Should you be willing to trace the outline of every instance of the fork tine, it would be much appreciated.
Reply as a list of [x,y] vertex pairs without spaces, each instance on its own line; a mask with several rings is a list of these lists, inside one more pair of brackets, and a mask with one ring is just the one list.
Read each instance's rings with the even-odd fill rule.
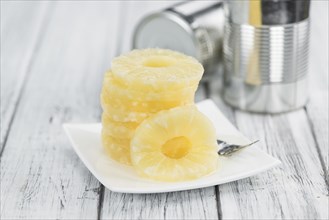
[[246,145],[241,145],[229,144],[224,141],[218,140],[217,139],[217,143],[219,143],[219,145],[223,145],[224,147],[218,151],[218,154],[221,156],[230,156],[234,153],[244,148],[252,145],[258,142],[259,140],[254,141]]

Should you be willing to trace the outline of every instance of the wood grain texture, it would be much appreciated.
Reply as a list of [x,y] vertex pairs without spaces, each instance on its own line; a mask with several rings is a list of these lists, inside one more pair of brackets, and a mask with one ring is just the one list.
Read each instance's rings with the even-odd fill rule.
[[[179,192],[155,194],[148,194],[144,195],[117,193],[105,189],[104,193],[104,201],[102,202],[101,219],[218,219],[216,195],[214,186],[209,188]],[[125,52],[130,50],[129,43],[131,39],[134,28],[140,18],[152,11],[155,11],[174,3],[165,1],[157,2],[144,2],[138,1],[136,2],[124,2],[123,6],[127,12],[125,19],[125,25],[121,30],[123,33],[122,46],[118,51],[118,53]],[[205,91],[203,86],[201,85],[196,93],[196,102],[205,99]]]
[[50,18],[49,24],[42,34],[39,50],[35,52],[30,69],[30,76],[25,85],[22,95],[1,160],[1,219],[96,219],[98,211],[100,184],[84,166],[71,147],[69,142],[62,129],[62,122],[94,122],[100,120],[100,111],[99,96],[103,74],[108,67],[113,55],[116,40],[116,36],[112,31],[117,29],[118,6],[116,2],[58,2],[51,6],[54,11]]
[[[252,115],[248,113],[237,111],[235,113],[238,128],[245,134],[252,139],[260,139],[259,147],[279,159],[282,163],[281,167],[276,168],[267,172],[245,180],[238,181],[227,186],[220,187],[221,193],[221,202],[223,210],[229,206],[232,213],[223,213],[223,218],[242,218],[265,219],[325,219],[328,215],[328,197],[326,189],[326,185],[323,178],[320,161],[316,150],[315,145],[305,113],[302,109],[296,112],[280,115],[272,116]],[[232,199],[236,199],[237,209],[229,203],[225,202]],[[238,213],[233,211],[239,211],[239,215]]]
[[47,14],[50,10],[48,4],[44,2],[30,2],[23,4],[17,2],[1,1],[1,65],[1,134],[0,155],[10,127],[24,83],[28,76],[33,57],[33,56],[39,45],[40,38],[42,37],[42,31],[48,21]]
[[219,209],[223,219],[324,219],[328,218],[328,196],[327,187],[324,178],[324,173],[321,167],[321,159],[318,154],[316,145],[306,113],[304,109],[285,114],[271,115],[254,114],[235,110],[225,104],[220,96],[221,92],[221,77],[218,76],[210,82],[211,97],[231,122],[235,124],[248,138],[260,140],[259,147],[282,161],[282,166],[271,170],[253,177],[231,183],[218,186],[218,192],[220,204]]
[[328,195],[329,193],[328,160],[329,154],[328,147],[329,145],[328,140],[329,128],[328,130],[329,123],[328,114],[329,110],[328,105],[328,90],[329,86],[328,84],[329,66],[328,59],[329,61],[328,53],[329,47],[328,43],[329,35],[328,36],[329,28],[329,16],[328,18],[329,5],[329,1],[313,1],[311,11],[312,21],[311,19],[310,60],[309,74],[310,84],[309,92],[310,96],[309,102],[306,107],[307,113],[315,139],[319,154],[322,160],[322,165],[328,188]]
[[109,192],[105,194],[102,216],[103,219],[217,219],[216,200],[214,187],[211,187],[203,189],[191,190],[179,192],[155,194],[126,194]]

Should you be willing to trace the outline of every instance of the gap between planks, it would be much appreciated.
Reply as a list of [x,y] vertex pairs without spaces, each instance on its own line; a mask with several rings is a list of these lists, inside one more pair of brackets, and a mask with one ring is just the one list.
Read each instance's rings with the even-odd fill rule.
[[104,200],[104,194],[105,188],[103,184],[101,183],[100,182],[99,193],[99,201],[97,209],[97,220],[100,220],[101,219],[102,211],[103,204]]
[[[37,35],[33,43],[32,50],[27,59],[27,65],[22,78],[20,88],[18,88],[18,94],[17,99],[14,105],[14,107],[10,116],[8,127],[4,134],[0,134],[3,135],[3,142],[1,143],[0,150],[0,160],[2,156],[5,149],[9,134],[10,134],[12,125],[19,105],[21,100],[22,95],[31,74],[31,68],[33,65],[34,60],[33,59],[38,52],[43,41],[43,37],[45,33],[46,28],[50,21],[51,17],[53,13],[54,3],[47,3],[46,8],[44,9],[41,17],[43,18],[41,23],[40,26],[37,31]],[[3,132],[2,127],[1,132],[2,133]]]
[[314,124],[313,123],[308,112],[306,107],[304,107],[304,110],[310,127],[311,133],[313,137],[315,143],[315,147],[318,154],[319,159],[321,164],[322,169],[324,173],[324,179],[327,187],[328,195],[329,197],[329,179],[328,172],[324,158],[323,158],[319,143],[315,134]]
[[[99,93],[96,89],[100,83],[100,78],[87,73],[100,73],[99,69],[104,67],[113,51],[110,44],[103,45],[109,38],[111,19],[118,13],[112,14],[107,12],[112,8],[110,4],[105,7],[100,7],[92,3],[86,3],[77,8],[74,3],[60,3],[61,7],[56,7],[55,17],[52,17],[41,46],[40,51],[36,50],[36,55],[31,65],[32,71],[30,78],[23,92],[21,103],[18,108],[6,148],[2,157],[1,170],[1,182],[6,184],[1,194],[2,198],[8,199],[2,207],[8,212],[1,213],[3,218],[15,219],[19,217],[28,219],[35,218],[72,218],[76,219],[80,216],[96,219],[98,202],[100,189],[98,181],[85,169],[80,169],[82,163],[77,158],[72,149],[68,152],[68,142],[62,131],[61,123],[70,120],[86,120],[85,116],[87,113],[87,120],[94,120],[99,117],[99,104],[95,100]],[[84,45],[78,32],[86,36],[88,41]],[[94,57],[82,52],[86,49],[94,49],[89,52],[94,55]],[[102,48],[107,52],[96,58]],[[82,64],[86,60],[90,63],[82,69]],[[47,70],[50,64],[54,64],[51,72]],[[24,131],[22,124],[28,126],[29,130]],[[76,91],[86,92],[77,96]],[[70,60],[70,58],[82,54],[78,58]],[[39,119],[40,123],[35,123],[34,118]],[[102,19],[108,14],[110,19]],[[51,82],[47,86],[42,82]],[[92,29],[85,29],[88,24]],[[72,49],[66,46],[72,44]],[[29,115],[26,111],[33,112]],[[60,45],[54,45],[55,41]],[[54,96],[45,97],[49,94]],[[89,8],[88,4],[94,7]],[[59,32],[57,28],[61,28]],[[15,174],[19,171],[19,175]]]

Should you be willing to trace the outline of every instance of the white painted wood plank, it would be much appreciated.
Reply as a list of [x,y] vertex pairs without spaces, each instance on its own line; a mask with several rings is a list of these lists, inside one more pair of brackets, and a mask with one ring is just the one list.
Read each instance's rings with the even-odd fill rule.
[[117,19],[119,11],[117,2],[112,1],[104,2],[78,1],[80,2],[56,2],[54,8],[54,12],[41,40],[39,49],[35,52],[30,69],[30,76],[25,86],[1,160],[1,219],[96,219],[98,214],[100,184],[85,167],[73,150],[62,129],[62,122],[90,122],[99,121],[100,115],[99,95],[104,71],[108,68],[114,53],[117,25]]
[[[104,193],[104,199],[101,212],[101,218],[104,219],[218,219],[216,195],[214,186],[209,188],[179,192],[170,193],[152,194],[141,195],[135,194],[125,194],[112,192],[106,189]],[[133,1],[135,2],[124,3],[124,7],[127,11],[123,31],[122,47],[117,52],[125,52],[130,50],[129,42],[131,42],[132,33],[135,26],[141,17],[149,13],[172,4],[173,2],[163,1],[159,2]],[[205,98],[204,86],[200,86],[196,94],[196,101],[199,101]]]
[[44,27],[47,20],[47,13],[49,10],[48,4],[45,2],[36,1],[23,3],[14,1],[1,1],[1,49],[1,64],[0,62],[1,70],[1,136],[0,153],[2,149],[6,135],[7,136],[10,125],[24,81],[27,76],[33,55],[37,46],[42,29]]
[[106,192],[103,205],[103,219],[217,219],[216,200],[214,189],[214,187],[209,187],[209,188],[179,192],[155,194],[135,194],[109,193]]
[[302,109],[291,113],[274,116],[255,115],[238,111],[235,114],[238,127],[242,132],[252,139],[260,139],[259,147],[282,161],[282,166],[274,169],[270,171],[245,180],[238,181],[232,184],[220,186],[221,203],[223,212],[223,218],[277,219],[325,219],[328,215],[328,202],[327,191],[318,155],[316,151],[315,145],[305,113]]
[[223,219],[319,219],[328,217],[328,196],[320,161],[317,153],[314,140],[304,110],[300,110],[295,112],[273,116],[269,115],[254,114],[238,111],[232,111],[217,94],[212,96],[213,99],[229,119],[247,136],[252,139],[259,139],[260,143],[257,146],[274,156],[282,161],[282,166],[256,176],[228,184],[221,185],[218,187],[220,199],[220,209]]
[[329,135],[328,126],[329,122],[328,115],[329,110],[328,105],[328,88],[329,90],[328,82],[329,68],[328,59],[329,61],[328,53],[329,47],[328,43],[329,35],[328,36],[329,28],[329,16],[328,18],[329,5],[329,1],[312,1],[311,18],[310,61],[309,73],[310,85],[310,100],[306,107],[307,113],[310,119],[310,123],[311,123],[321,157],[323,158],[323,168],[326,169],[327,175],[327,184],[329,184],[328,173],[328,158],[329,154],[328,149],[329,144],[328,141],[328,133]]

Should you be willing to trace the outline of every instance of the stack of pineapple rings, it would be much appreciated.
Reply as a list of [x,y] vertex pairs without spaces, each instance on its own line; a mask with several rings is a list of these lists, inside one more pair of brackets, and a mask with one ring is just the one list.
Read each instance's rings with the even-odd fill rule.
[[209,120],[194,107],[194,95],[203,73],[203,66],[193,58],[174,51],[162,49],[145,49],[143,50],[134,50],[127,54],[119,56],[112,61],[112,69],[105,74],[101,97],[101,102],[103,110],[102,121],[102,143],[109,156],[118,162],[128,165],[133,165],[140,175],[160,180],[175,181],[196,178],[215,170],[217,166],[216,138],[213,126]]

